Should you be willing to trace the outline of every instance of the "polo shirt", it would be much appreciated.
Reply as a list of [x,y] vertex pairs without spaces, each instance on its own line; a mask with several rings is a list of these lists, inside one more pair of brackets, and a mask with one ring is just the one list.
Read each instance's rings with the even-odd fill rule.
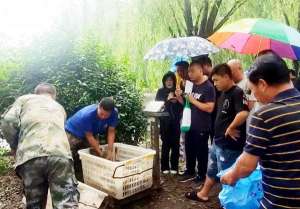
[[90,131],[94,135],[98,134],[102,134],[106,131],[108,127],[116,127],[118,123],[118,113],[116,109],[112,111],[110,116],[106,119],[100,119],[97,115],[97,109],[98,105],[97,104],[93,104],[83,108],[77,112],[71,117],[67,120],[65,127],[66,131],[70,133],[76,137],[80,139],[85,139],[85,134]]
[[294,88],[278,93],[271,103],[261,107],[257,112],[253,114],[249,127],[249,130],[244,151],[253,155],[260,157],[260,163],[262,171],[262,183],[264,192],[264,196],[261,202],[261,207],[269,209],[300,208],[300,93]]

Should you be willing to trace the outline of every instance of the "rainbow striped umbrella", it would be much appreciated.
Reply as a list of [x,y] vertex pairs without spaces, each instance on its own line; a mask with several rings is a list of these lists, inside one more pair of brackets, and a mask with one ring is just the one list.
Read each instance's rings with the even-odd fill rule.
[[232,50],[244,54],[253,54],[255,55],[264,50],[272,50],[282,57],[287,58],[294,60],[300,60],[300,33],[295,29],[279,22],[273,21],[268,19],[256,18],[249,18],[245,19],[242,19],[233,23],[224,26],[207,39],[214,43],[221,48],[231,49]]

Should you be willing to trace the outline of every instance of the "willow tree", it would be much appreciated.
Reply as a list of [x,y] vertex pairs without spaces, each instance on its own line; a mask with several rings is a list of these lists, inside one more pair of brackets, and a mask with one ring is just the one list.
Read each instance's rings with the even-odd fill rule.
[[[169,32],[172,37],[189,36],[200,36],[205,38],[209,36],[222,27],[239,8],[249,0],[236,0],[232,1],[214,0],[204,0],[200,1],[184,0],[166,0],[166,7],[162,8],[158,8],[158,10],[161,14],[162,17],[165,17],[168,9],[173,20],[172,22],[166,21],[165,22],[167,25]],[[231,4],[229,8],[228,9],[228,4]],[[222,14],[219,12],[222,11]]]
[[[300,5],[299,1],[294,1],[290,2],[289,0],[289,8],[283,7],[281,7],[281,10],[285,20],[286,24],[292,27],[295,26],[299,33],[300,31]],[[299,61],[294,60],[293,62],[293,66],[296,71],[296,74],[298,78],[299,76]],[[280,2],[281,6],[282,5],[286,2],[282,0]],[[291,11],[296,12],[291,14]],[[297,9],[292,9],[292,8],[296,8]],[[287,10],[288,8],[288,12]]]

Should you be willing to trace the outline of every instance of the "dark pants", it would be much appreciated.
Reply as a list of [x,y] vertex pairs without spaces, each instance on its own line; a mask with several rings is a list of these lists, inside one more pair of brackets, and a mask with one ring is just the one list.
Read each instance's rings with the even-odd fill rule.
[[208,159],[208,144],[209,132],[203,132],[201,133],[191,130],[190,131],[186,133],[185,143],[186,159],[186,163],[187,173],[193,175],[195,174],[196,160],[198,164],[197,163],[198,175],[201,177],[205,177],[207,169]]
[[[161,169],[162,171],[170,169],[170,164],[171,162],[171,170],[175,170],[178,171],[179,156],[179,152],[180,132],[180,123],[178,122],[167,122],[169,121],[162,122],[161,120],[161,134],[162,146],[161,165]],[[171,153],[171,159],[170,156],[170,151]]]

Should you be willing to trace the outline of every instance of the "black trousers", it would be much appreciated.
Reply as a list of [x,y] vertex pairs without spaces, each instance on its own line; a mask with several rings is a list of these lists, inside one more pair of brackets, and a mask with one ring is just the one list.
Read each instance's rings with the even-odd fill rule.
[[[171,170],[174,170],[178,171],[179,156],[180,130],[180,124],[178,120],[178,122],[172,121],[161,121],[160,126],[160,130],[162,143],[161,164],[161,169],[162,171],[166,170],[170,170],[170,163],[171,165]],[[171,158],[170,155],[170,151],[171,153]]]
[[186,163],[187,173],[193,175],[195,174],[196,160],[197,162],[197,171],[199,176],[201,177],[205,177],[207,171],[208,157],[208,146],[209,132],[199,132],[191,130],[190,131],[186,133],[185,142],[186,159]]

